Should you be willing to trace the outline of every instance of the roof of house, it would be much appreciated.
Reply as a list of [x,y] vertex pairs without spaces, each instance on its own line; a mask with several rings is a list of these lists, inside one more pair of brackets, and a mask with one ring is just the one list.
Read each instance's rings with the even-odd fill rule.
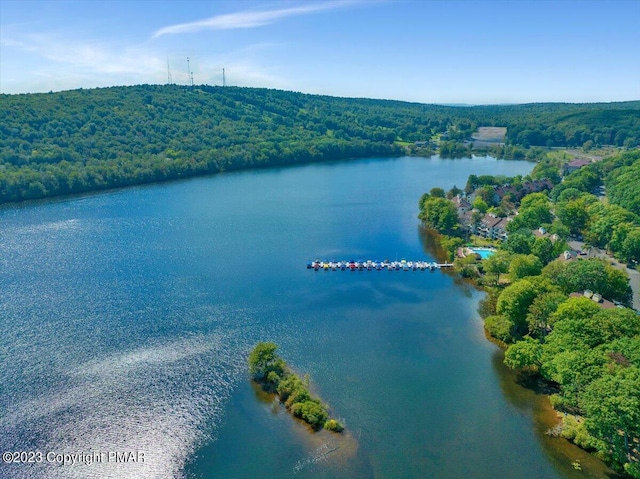
[[568,163],[567,164],[568,167],[580,168],[584,166],[586,166],[592,163],[591,160],[583,159],[575,159]]
[[569,295],[571,297],[586,297],[590,299],[600,306],[603,309],[611,309],[617,307],[614,303],[601,297],[594,294],[590,296],[585,295],[584,292],[574,292]]
[[504,228],[509,220],[509,218],[496,217],[495,215],[488,213],[482,218],[481,222],[485,227],[490,228],[500,228],[504,229]]
[[507,193],[512,193],[516,198],[520,199],[527,194],[553,188],[553,183],[547,178],[543,179],[528,181],[523,182],[520,190],[509,184],[494,186],[494,192],[501,200]]
[[457,209],[458,208],[466,208],[470,209],[472,205],[471,204],[466,198],[462,197],[458,195],[452,199],[453,202]]
[[495,224],[493,226],[494,229],[500,229],[505,230],[506,228],[507,223],[510,221],[510,218],[506,217],[504,218],[500,218],[499,221]]

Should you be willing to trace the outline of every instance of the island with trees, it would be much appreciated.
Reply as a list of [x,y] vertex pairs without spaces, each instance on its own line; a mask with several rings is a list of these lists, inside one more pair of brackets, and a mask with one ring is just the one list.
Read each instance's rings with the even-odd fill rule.
[[271,342],[259,342],[251,352],[248,359],[249,371],[253,379],[266,391],[275,394],[291,413],[308,424],[315,430],[324,429],[335,432],[342,432],[345,428],[340,422],[329,417],[328,407],[310,393],[308,375],[302,380],[291,370],[283,359],[277,353],[278,346]]
[[[479,306],[487,333],[505,347],[505,364],[527,376],[544,381],[552,405],[561,415],[561,424],[548,433],[564,437],[601,458],[616,470],[633,478],[640,478],[640,314],[632,309],[632,295],[625,267],[613,267],[613,258],[634,268],[640,260],[640,152],[636,148],[586,165],[567,173],[566,164],[550,154],[537,164],[528,178],[471,177],[464,191],[456,188],[448,192],[436,187],[421,197],[419,216],[425,226],[441,233],[441,244],[459,272],[484,288],[488,294]],[[552,179],[552,188],[529,193],[525,186],[541,176]],[[474,244],[491,243],[496,251],[484,260],[471,253]],[[582,250],[572,250],[567,240],[582,242]],[[590,255],[598,247],[609,254]]]

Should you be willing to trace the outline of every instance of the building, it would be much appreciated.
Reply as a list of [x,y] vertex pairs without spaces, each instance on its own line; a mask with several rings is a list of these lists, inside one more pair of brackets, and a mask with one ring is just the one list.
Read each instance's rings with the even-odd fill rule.
[[503,241],[509,237],[505,227],[511,218],[501,218],[491,214],[486,214],[477,225],[472,223],[470,226],[470,231],[474,234],[476,234],[485,238]]
[[507,184],[505,185],[493,186],[494,193],[493,200],[494,204],[500,204],[502,200],[507,194],[511,193],[518,201],[528,194],[552,189],[554,185],[550,180],[545,178],[545,179],[526,181],[522,183],[521,187],[517,188],[515,186]]
[[575,292],[568,295],[571,297],[585,297],[592,300],[597,304],[603,309],[611,309],[617,307],[617,305],[610,301],[603,298],[599,293],[595,293],[589,290],[585,290],[584,292]]
[[591,160],[581,159],[576,159],[562,166],[562,171],[563,177],[575,171],[579,170],[579,169],[592,163]]
[[452,199],[452,200],[458,212],[458,216],[472,210],[472,204],[464,196],[458,195]]

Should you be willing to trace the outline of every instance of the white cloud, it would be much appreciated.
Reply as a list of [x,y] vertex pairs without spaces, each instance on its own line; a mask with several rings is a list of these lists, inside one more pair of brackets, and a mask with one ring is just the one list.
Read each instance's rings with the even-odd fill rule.
[[[190,53],[167,53],[164,49],[160,51],[151,44],[125,44],[121,42],[104,42],[83,38],[71,38],[59,32],[42,33],[13,32],[2,37],[3,58],[13,58],[9,63],[3,62],[0,78],[0,92],[5,93],[39,92],[65,90],[83,87],[87,88],[116,85],[128,85],[145,83],[158,84],[167,82],[167,61],[169,60],[174,83],[188,84],[185,59]],[[196,84],[222,84],[222,67],[226,68],[228,85],[285,88],[289,86],[280,76],[272,64],[265,66],[261,55],[278,44],[263,42],[248,45],[232,51],[216,55],[191,55],[191,70]]]
[[252,10],[220,15],[198,21],[168,26],[158,30],[153,34],[153,38],[168,34],[190,33],[207,30],[250,28],[269,24],[281,19],[292,16],[303,15],[340,8],[358,3],[362,0],[345,0],[343,1],[333,1],[321,3],[309,4],[296,7],[268,10]]

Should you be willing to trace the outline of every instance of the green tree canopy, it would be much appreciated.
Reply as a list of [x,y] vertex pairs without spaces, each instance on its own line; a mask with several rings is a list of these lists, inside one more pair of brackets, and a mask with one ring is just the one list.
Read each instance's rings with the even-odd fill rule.
[[605,260],[592,258],[584,260],[576,260],[565,262],[558,260],[551,262],[543,269],[542,274],[556,282],[566,294],[588,290],[599,293],[606,299],[619,301],[625,304],[630,304],[632,296],[628,277],[626,273],[609,265]]
[[421,199],[421,208],[419,217],[427,227],[434,229],[445,234],[456,234],[459,229],[459,222],[455,206],[447,199],[439,197],[423,196],[424,200]]
[[508,272],[512,254],[506,251],[500,250],[494,254],[481,261],[485,272],[491,274],[495,275],[495,284],[499,284],[500,275]]
[[640,478],[640,467],[637,445],[640,440],[640,369],[633,367],[627,368],[618,368],[609,373],[605,373],[586,387],[581,403],[586,415],[585,423],[589,432],[601,441],[600,449],[602,453],[610,454],[616,463],[622,465],[625,471],[633,477]]
[[525,255],[523,254],[515,254],[511,257],[511,261],[509,267],[509,277],[513,282],[528,276],[536,276],[540,274],[543,266],[542,263],[538,257],[532,254]]
[[535,285],[527,279],[522,279],[505,288],[498,299],[496,307],[497,313],[510,321],[514,326],[514,333],[517,335],[524,335],[528,329],[526,318],[529,308],[537,294]]
[[272,342],[259,342],[251,352],[248,359],[249,371],[255,378],[264,378],[272,371],[278,374],[282,374],[284,363],[277,353],[278,346]]

